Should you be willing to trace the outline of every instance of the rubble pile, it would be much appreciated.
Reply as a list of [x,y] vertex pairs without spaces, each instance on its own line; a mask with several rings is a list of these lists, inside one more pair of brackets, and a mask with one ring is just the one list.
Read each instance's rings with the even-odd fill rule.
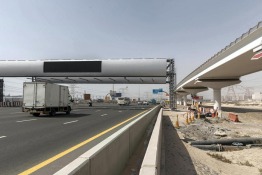
[[226,137],[229,135],[231,135],[230,129],[229,128],[225,128],[218,125],[217,124],[219,123],[230,122],[225,119],[217,118],[204,118],[206,119],[202,119],[196,120],[190,124],[182,127],[177,130],[180,132],[181,132],[186,141],[187,140],[203,140],[218,139],[222,137]]

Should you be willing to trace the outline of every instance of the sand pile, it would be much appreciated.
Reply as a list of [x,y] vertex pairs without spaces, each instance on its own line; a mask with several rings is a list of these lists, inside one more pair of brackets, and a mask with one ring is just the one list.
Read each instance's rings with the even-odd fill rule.
[[[245,174],[254,174],[262,175],[262,147],[246,147],[242,150],[234,151],[225,151],[221,152],[215,151],[207,151],[196,148],[189,144],[190,141],[197,140],[227,139],[242,138],[255,138],[262,137],[262,115],[261,111],[238,107],[239,108],[229,108],[223,112],[221,118],[209,118],[197,119],[188,125],[186,120],[187,112],[184,108],[179,111],[164,111],[164,117],[163,126],[165,147],[164,150],[164,163],[166,175],[177,174],[215,174],[213,175],[222,174],[229,175],[234,174],[238,175]],[[233,112],[237,114],[240,120],[238,123],[232,122],[227,118],[229,112]],[[178,118],[180,128],[176,130],[177,119]]]

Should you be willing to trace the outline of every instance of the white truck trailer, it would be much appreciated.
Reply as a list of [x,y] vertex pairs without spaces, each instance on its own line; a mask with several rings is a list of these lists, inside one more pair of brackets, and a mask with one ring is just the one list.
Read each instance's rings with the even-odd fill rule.
[[22,108],[23,112],[28,112],[33,115],[35,116],[39,116],[41,114],[48,114],[52,116],[53,116],[58,112],[66,112],[66,114],[70,114],[70,112],[72,108],[72,102],[73,102],[72,98],[69,93],[68,87],[60,85],[43,82],[24,82],[23,87],[23,106]]

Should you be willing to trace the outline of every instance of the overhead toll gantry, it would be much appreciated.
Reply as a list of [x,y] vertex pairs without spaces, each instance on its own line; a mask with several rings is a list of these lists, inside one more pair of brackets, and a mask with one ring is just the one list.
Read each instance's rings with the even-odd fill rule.
[[72,60],[10,60],[0,61],[0,77],[31,77],[33,81],[37,81],[55,83],[63,83],[68,84],[72,83],[77,84],[151,84],[164,84],[169,83],[170,91],[170,107],[174,109],[174,60],[161,58],[135,59],[129,58],[131,59],[98,59],[88,60],[86,59]]

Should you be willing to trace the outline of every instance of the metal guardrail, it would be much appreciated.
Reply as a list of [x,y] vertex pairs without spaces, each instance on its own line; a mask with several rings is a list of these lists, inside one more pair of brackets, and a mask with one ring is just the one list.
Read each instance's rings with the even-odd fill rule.
[[23,103],[20,101],[16,101],[12,102],[0,102],[0,107],[21,107]]

